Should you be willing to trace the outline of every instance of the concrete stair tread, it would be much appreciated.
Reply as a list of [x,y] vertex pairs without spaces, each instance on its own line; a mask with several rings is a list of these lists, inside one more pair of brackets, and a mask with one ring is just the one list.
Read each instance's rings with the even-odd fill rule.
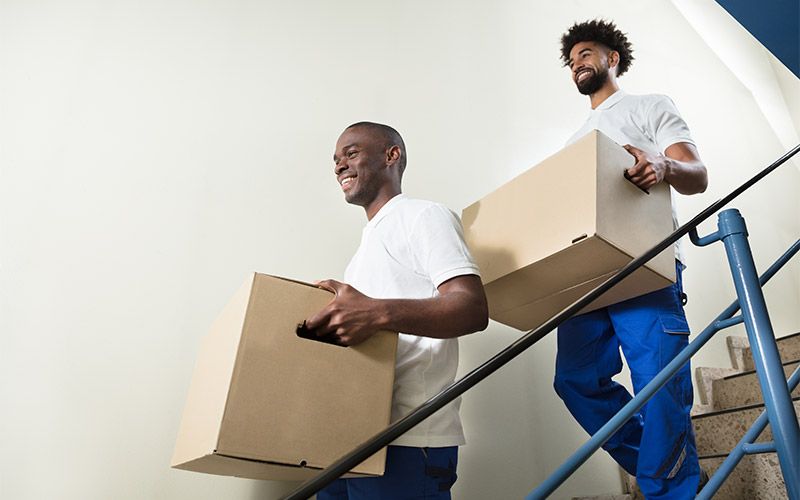
[[[743,370],[752,370],[754,367],[752,353],[747,337],[737,336],[733,336],[727,338],[732,364],[735,368]],[[783,360],[800,359],[800,332],[777,338],[776,339],[781,359]]]
[[[716,409],[725,409],[763,402],[760,384],[755,370],[750,370],[733,374],[729,374],[710,381],[711,390],[709,395],[712,407]],[[783,362],[784,372],[787,379],[800,363],[799,359]],[[800,386],[794,390],[793,395],[800,395]]]
[[699,406],[711,406],[713,402],[713,385],[714,381],[721,379],[733,374],[741,373],[741,370],[730,368],[708,367],[695,367],[695,383],[699,396]]
[[[727,380],[735,379],[741,377],[750,375],[756,373],[755,369],[751,369],[753,370],[738,371],[735,373],[728,374],[723,376],[722,379]],[[782,361],[783,366],[800,363],[800,358],[786,361]]]
[[718,410],[711,405],[699,404],[694,404],[691,410],[691,416],[693,417],[697,415],[700,415],[713,412]]
[[[787,499],[787,495],[777,456],[775,453],[762,454],[745,456],[722,485],[714,497],[715,500],[776,500]],[[700,464],[711,477],[724,461],[724,457],[710,457],[700,459]]]
[[[764,409],[764,403],[758,403],[732,408],[724,409],[696,415],[692,417],[696,438],[698,457],[717,457],[730,452]],[[756,442],[768,441],[772,439],[771,429],[768,425]],[[800,396],[794,399],[795,412],[800,414]]]

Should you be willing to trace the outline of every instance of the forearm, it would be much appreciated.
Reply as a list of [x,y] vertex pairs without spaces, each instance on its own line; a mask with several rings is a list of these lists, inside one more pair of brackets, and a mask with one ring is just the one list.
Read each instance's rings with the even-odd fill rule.
[[387,330],[435,338],[453,338],[485,329],[488,323],[488,312],[485,297],[466,292],[455,291],[447,294],[427,299],[376,299],[376,311],[380,328]]
[[701,193],[705,191],[708,184],[707,169],[697,153],[693,146],[684,150],[669,148],[665,157],[667,163],[664,179],[680,193],[687,195]]
[[452,338],[483,330],[488,322],[488,309],[481,279],[476,275],[462,275],[439,284],[437,296],[426,299],[384,299],[370,298],[349,285],[332,280],[326,280],[316,283],[322,288],[335,293],[333,300],[324,308],[305,322],[307,328],[316,332],[317,336],[334,335],[342,345],[355,345],[364,341],[381,329],[436,338]]

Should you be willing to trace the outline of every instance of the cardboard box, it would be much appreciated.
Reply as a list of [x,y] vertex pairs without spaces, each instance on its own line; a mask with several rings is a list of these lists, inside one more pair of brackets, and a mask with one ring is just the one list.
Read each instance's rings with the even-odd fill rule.
[[[297,337],[297,325],[324,307],[333,298],[331,293],[307,284],[255,273],[245,283],[223,310],[201,345],[172,461],[172,467],[193,471],[258,479],[301,480],[311,477],[389,424],[394,376],[397,334],[380,332],[361,345],[344,347]],[[385,448],[352,470],[353,475],[380,475],[384,472]]]
[[[623,177],[624,170],[634,164],[633,156],[600,132],[594,131],[463,210],[462,217],[466,240],[480,268],[489,304],[490,318],[522,330],[535,328],[581,297],[673,231],[669,188],[664,182],[654,186],[648,195]],[[669,248],[581,311],[586,312],[668,286],[675,281],[674,250]]]

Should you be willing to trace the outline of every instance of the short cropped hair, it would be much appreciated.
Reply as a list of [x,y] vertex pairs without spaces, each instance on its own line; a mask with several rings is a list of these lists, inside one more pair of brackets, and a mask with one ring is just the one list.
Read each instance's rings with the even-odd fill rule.
[[382,139],[385,147],[399,146],[401,153],[398,166],[401,174],[404,172],[407,162],[406,148],[403,139],[397,130],[387,125],[371,122],[363,121],[348,126],[345,130],[356,128],[363,128],[368,130],[373,134]]
[[561,38],[561,59],[565,66],[569,66],[570,52],[576,43],[585,42],[594,42],[599,43],[620,54],[620,58],[617,68],[617,76],[620,76],[626,72],[634,59],[632,52],[632,46],[625,34],[618,29],[613,22],[596,19],[580,23],[575,23]]

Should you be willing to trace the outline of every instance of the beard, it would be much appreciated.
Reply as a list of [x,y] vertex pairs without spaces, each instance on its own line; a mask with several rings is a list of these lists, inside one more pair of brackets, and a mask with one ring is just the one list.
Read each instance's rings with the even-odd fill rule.
[[590,76],[579,82],[575,82],[580,93],[584,95],[591,95],[595,93],[607,82],[609,74],[608,73],[608,68],[602,68],[597,72],[595,72]]

